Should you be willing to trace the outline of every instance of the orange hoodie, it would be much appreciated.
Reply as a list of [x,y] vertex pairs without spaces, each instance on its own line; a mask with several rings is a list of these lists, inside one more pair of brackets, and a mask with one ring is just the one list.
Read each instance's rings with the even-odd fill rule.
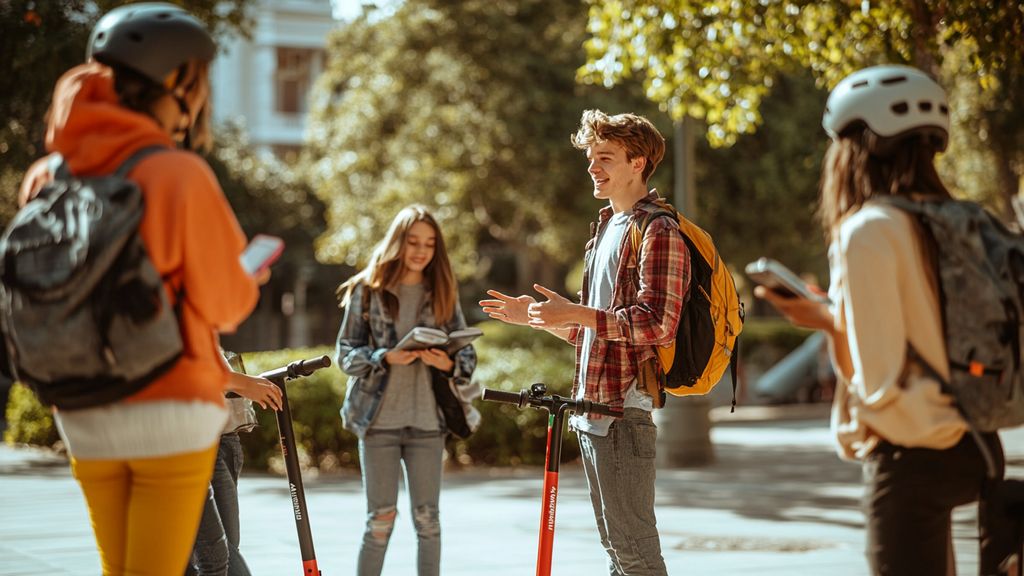
[[[152,154],[137,164],[127,177],[141,185],[146,204],[140,232],[156,270],[165,278],[168,291],[173,294],[172,286],[184,286],[184,303],[180,320],[185,349],[182,358],[168,373],[126,401],[175,400],[202,400],[222,405],[228,370],[219,354],[217,333],[232,331],[250,314],[258,299],[258,286],[240,265],[239,258],[247,241],[208,164],[196,154],[174,149],[174,142],[152,118],[120,106],[114,91],[111,69],[94,62],[72,68],[56,83],[46,135],[47,150],[62,154],[75,176],[112,174],[133,152],[145,146],[165,145],[169,151]],[[50,177],[45,158],[36,162],[27,172],[18,198],[23,205]]]

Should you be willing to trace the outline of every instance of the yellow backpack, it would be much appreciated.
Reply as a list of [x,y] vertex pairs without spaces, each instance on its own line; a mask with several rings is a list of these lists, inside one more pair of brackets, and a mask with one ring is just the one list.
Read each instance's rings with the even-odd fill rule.
[[731,273],[720,256],[709,234],[684,216],[665,200],[659,199],[656,208],[640,222],[635,221],[630,233],[632,250],[638,261],[643,237],[650,222],[657,217],[666,216],[675,220],[690,252],[691,276],[688,294],[684,303],[676,338],[670,343],[657,347],[661,382],[665,391],[676,396],[699,395],[707,394],[721,379],[727,367],[731,368],[733,392],[732,407],[736,404],[736,371],[739,349],[738,337],[743,327],[744,313]]

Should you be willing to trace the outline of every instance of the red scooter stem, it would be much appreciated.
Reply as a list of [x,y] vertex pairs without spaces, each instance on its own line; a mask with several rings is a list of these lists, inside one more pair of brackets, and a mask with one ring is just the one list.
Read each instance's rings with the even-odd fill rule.
[[545,397],[546,387],[542,384],[534,384],[530,389],[515,393],[489,389],[483,391],[483,400],[515,404],[521,408],[528,406],[549,411],[545,467],[545,472],[538,543],[538,552],[536,568],[536,576],[550,576],[556,513],[561,444],[564,425],[564,415],[566,411],[573,411],[579,414],[594,413],[617,417],[622,415],[621,409],[585,400],[575,400],[554,395]]
[[550,576],[551,572],[552,554],[556,515],[561,440],[563,427],[565,404],[549,414],[548,423],[544,482],[542,496],[542,505],[539,531],[536,576]]

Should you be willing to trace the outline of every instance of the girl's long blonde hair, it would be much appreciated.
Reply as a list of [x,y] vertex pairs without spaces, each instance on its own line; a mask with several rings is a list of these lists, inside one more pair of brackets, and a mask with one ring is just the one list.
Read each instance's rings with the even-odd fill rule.
[[427,291],[431,294],[434,316],[438,324],[444,324],[452,318],[456,307],[457,289],[441,230],[435,219],[422,205],[411,205],[401,210],[394,218],[385,236],[375,247],[366,267],[339,286],[336,293],[342,308],[348,307],[354,287],[362,283],[367,289],[381,292],[385,305],[392,316],[397,313],[398,301],[388,290],[395,289],[407,270],[403,259],[406,243],[406,236],[413,225],[418,222],[425,222],[433,228],[436,236],[434,255],[424,270],[424,281]]

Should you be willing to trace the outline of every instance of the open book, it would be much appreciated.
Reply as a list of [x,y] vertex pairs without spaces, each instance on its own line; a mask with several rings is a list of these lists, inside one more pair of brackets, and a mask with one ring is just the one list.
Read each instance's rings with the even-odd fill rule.
[[479,329],[470,327],[448,333],[436,328],[422,327],[414,327],[394,348],[398,350],[419,350],[431,348],[443,348],[448,354],[452,354],[468,345],[484,333]]

